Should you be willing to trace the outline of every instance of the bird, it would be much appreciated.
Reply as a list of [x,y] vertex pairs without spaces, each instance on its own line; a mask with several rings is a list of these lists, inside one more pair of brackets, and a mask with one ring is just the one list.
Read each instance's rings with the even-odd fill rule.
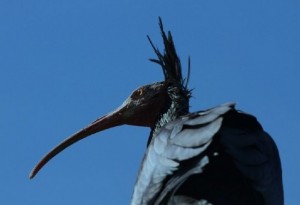
[[44,165],[48,163],[53,157],[74,143],[98,132],[121,125],[129,125],[149,127],[151,131],[149,135],[147,145],[133,190],[131,205],[284,205],[284,198],[281,162],[278,149],[273,139],[263,128],[254,116],[237,109],[234,102],[224,103],[209,109],[194,112],[190,112],[189,101],[193,91],[188,88],[188,83],[190,75],[190,57],[188,61],[188,72],[187,77],[183,77],[181,63],[176,51],[171,31],[165,32],[161,18],[159,16],[159,26],[165,50],[162,52],[156,47],[148,35],[148,39],[157,57],[156,59],[151,58],[150,61],[160,65],[164,75],[164,81],[157,82],[139,87],[115,110],[95,120],[91,124],[72,135],[54,148],[40,160],[30,173],[30,180],[34,177]]

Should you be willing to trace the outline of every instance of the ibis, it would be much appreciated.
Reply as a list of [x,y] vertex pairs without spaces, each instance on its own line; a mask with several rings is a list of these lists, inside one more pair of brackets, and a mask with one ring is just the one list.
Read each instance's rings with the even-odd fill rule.
[[125,125],[145,126],[151,128],[145,152],[133,190],[131,205],[284,205],[281,164],[278,149],[273,139],[263,128],[254,116],[237,110],[234,102],[224,103],[209,109],[195,112],[189,112],[189,102],[192,92],[188,87],[188,82],[190,74],[190,60],[188,60],[188,72],[187,77],[183,77],[181,63],[175,48],[171,32],[165,32],[161,19],[159,17],[159,24],[164,46],[163,53],[158,49],[148,36],[149,41],[157,57],[151,61],[160,65],[162,69],[164,77],[163,81],[142,86],[137,89],[115,110],[97,119],[89,125],[71,136],[58,145],[42,158],[40,162],[36,165],[30,174],[32,179],[46,163],[63,150],[76,142],[96,133],[116,126]]

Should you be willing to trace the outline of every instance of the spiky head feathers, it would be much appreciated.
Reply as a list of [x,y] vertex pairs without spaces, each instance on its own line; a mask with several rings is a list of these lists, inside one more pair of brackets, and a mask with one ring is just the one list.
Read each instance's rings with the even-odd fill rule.
[[154,45],[149,36],[147,36],[150,43],[156,54],[158,59],[150,59],[150,61],[154,62],[160,65],[162,68],[166,83],[171,85],[172,86],[177,88],[180,89],[182,95],[188,99],[191,95],[191,90],[189,90],[187,86],[188,84],[190,73],[190,57],[188,60],[188,73],[186,78],[183,78],[182,74],[182,70],[181,63],[176,51],[172,35],[170,31],[168,31],[168,34],[165,33],[162,21],[160,17],[159,18],[159,25],[161,32],[161,34],[163,39],[164,47],[165,47],[163,53],[160,52],[158,48]]

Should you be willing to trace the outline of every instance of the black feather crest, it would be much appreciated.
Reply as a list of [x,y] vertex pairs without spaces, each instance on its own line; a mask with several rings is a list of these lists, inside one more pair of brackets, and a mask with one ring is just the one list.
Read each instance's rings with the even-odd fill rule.
[[187,97],[190,97],[191,93],[191,92],[187,87],[189,79],[190,73],[190,57],[188,60],[188,74],[186,79],[185,80],[182,76],[182,72],[181,63],[176,51],[172,36],[170,31],[168,31],[168,35],[166,35],[161,18],[159,16],[159,25],[164,44],[164,50],[163,54],[161,53],[157,47],[156,48],[148,35],[147,37],[148,39],[158,58],[159,59],[150,59],[150,62],[151,61],[160,65],[161,65],[164,74],[165,80],[166,81],[181,87],[182,91],[183,90]]

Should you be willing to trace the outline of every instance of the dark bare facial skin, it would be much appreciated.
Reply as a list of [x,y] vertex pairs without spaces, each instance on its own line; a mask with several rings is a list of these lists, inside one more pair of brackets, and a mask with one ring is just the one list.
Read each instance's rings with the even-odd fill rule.
[[139,88],[134,91],[130,96],[123,104],[126,104],[127,106],[124,113],[122,113],[127,120],[126,124],[131,125],[153,127],[158,116],[157,115],[164,105],[165,102],[168,97],[166,85],[163,83],[156,83],[154,84],[146,85]]

